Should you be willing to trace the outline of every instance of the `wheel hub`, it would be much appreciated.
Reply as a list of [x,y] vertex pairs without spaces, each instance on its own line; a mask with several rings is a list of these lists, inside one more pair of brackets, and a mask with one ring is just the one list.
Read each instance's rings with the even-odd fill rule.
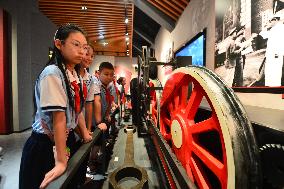
[[183,136],[182,136],[183,134],[180,123],[176,120],[173,120],[171,126],[171,133],[173,144],[174,144],[176,148],[181,148],[182,144],[182,140]]

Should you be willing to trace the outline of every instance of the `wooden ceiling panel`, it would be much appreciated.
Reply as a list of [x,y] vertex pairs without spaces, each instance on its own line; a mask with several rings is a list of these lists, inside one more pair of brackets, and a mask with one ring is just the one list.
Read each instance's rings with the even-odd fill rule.
[[[119,56],[125,56],[128,48],[131,56],[132,49],[131,44],[132,44],[133,16],[133,4],[126,0],[39,0],[39,9],[44,14],[53,22],[58,26],[68,23],[73,23],[82,27],[88,34],[89,39],[94,44],[95,48],[96,54],[101,54]],[[128,33],[129,43],[127,46],[126,35],[126,30]],[[127,25],[124,21],[127,16],[129,21]],[[87,10],[82,10],[83,6],[87,7]]]
[[180,16],[188,4],[189,2],[189,0],[147,0],[148,2],[164,13],[176,21],[177,21]]
[[174,10],[173,12],[171,8],[162,2],[161,1],[149,0],[150,3],[159,9],[163,12],[167,14],[169,16],[175,20],[177,20],[179,16],[180,15],[176,12]]
[[[39,9],[44,14],[53,22],[58,26],[67,23],[73,23],[82,27],[88,34],[89,39],[94,43],[97,54],[101,54],[119,56],[125,56],[128,48],[131,56],[132,50],[132,45],[134,6],[131,0],[39,0]],[[143,0],[148,2],[167,15],[175,21],[177,21],[190,1],[188,0]],[[124,23],[125,18],[126,16],[129,20],[128,24]],[[129,41],[126,41],[126,32],[128,32]],[[88,10],[81,10],[85,5]]]

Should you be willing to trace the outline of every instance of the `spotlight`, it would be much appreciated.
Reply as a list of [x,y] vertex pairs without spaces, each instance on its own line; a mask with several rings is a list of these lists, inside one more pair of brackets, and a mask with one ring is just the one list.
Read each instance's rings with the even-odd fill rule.
[[87,7],[86,6],[82,6],[81,9],[81,10],[85,10],[83,11],[87,10]]
[[127,24],[129,20],[128,19],[127,17],[125,20],[126,25]]
[[103,33],[100,32],[99,34],[99,38],[103,39],[104,37]]

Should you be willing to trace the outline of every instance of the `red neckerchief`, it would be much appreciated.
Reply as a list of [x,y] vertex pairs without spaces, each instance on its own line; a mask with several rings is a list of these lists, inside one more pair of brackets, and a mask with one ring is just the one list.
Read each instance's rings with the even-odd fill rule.
[[85,82],[83,82],[83,90],[84,100],[86,100],[88,91],[87,90],[87,86]]
[[112,96],[108,88],[104,86],[106,85],[102,84],[102,87],[105,89],[106,93],[106,100],[109,106],[111,104],[112,100]]
[[74,97],[74,108],[76,113],[79,113],[80,111],[80,104],[81,106],[80,101],[80,88],[76,81],[72,81],[74,82],[71,82],[72,87],[73,86],[75,94]]

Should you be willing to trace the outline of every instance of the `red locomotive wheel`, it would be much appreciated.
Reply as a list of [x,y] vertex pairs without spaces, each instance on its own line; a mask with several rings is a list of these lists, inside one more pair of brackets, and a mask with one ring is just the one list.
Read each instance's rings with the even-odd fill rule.
[[[192,67],[176,69],[166,83],[163,92],[161,102],[160,131],[185,169],[190,179],[194,181],[199,188],[257,188],[261,183],[261,175],[258,150],[251,125],[242,106],[232,90],[226,87],[219,77],[209,70],[200,67],[190,66]],[[211,110],[211,114],[204,120],[197,120],[197,116],[200,105],[203,100],[206,99]]]

